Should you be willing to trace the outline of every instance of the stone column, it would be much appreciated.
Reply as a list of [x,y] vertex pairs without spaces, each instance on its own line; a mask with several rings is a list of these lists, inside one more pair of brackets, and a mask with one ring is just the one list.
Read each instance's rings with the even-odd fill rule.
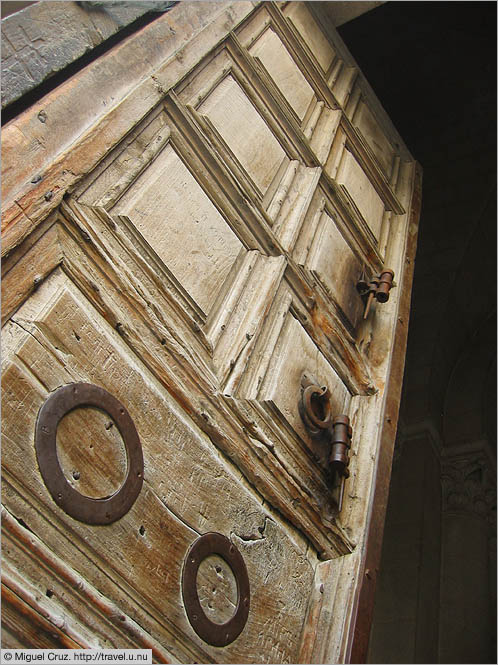
[[379,577],[377,587],[368,663],[436,663],[438,655],[439,589],[441,534],[441,492],[439,454],[430,432],[424,428],[403,441],[400,435],[396,444]]
[[451,456],[443,455],[442,464],[443,503],[441,569],[439,649],[439,663],[494,663],[496,657],[490,637],[493,633],[490,622],[495,621],[492,612],[493,595],[491,588],[495,571],[490,560],[490,547],[494,547],[496,504],[494,470],[489,458],[483,451],[477,451]]

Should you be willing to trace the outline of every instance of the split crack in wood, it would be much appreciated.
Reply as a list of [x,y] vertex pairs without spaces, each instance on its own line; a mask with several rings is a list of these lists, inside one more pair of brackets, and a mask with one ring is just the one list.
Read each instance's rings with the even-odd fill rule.
[[179,522],[187,528],[192,531],[198,536],[202,535],[199,531],[185,520],[179,515],[165,502],[164,498],[160,498],[151,488],[149,488],[151,492],[172,515]]
[[245,543],[249,543],[260,542],[266,539],[267,537],[265,533],[267,526],[268,521],[275,523],[275,522],[271,517],[265,516],[264,525],[258,527],[257,529],[260,535],[256,536],[253,532],[251,535],[243,535],[239,534],[234,531],[230,531],[230,538],[234,537]]

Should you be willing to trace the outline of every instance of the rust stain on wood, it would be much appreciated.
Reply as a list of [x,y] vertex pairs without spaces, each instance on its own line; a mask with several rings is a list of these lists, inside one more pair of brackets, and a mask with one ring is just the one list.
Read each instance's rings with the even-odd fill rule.
[[[340,346],[335,344],[334,349],[338,354],[345,365],[349,373],[367,394],[371,394],[375,389],[371,381],[367,371],[363,366],[359,353],[350,353],[346,342]],[[311,320],[316,336],[325,347],[329,346],[333,340],[337,338],[337,329],[327,315],[324,305],[319,298],[315,295],[316,301],[316,305],[311,311]],[[350,342],[352,348],[354,348],[354,343]]]
[[[2,581],[2,588],[1,592],[2,602],[2,622],[15,632],[20,629],[20,624],[24,620],[36,630],[37,637],[44,646],[39,648],[72,649],[80,649],[89,648],[87,645],[76,642],[40,613],[43,609],[30,606],[27,602],[15,593]],[[21,639],[26,636],[20,635]],[[16,620],[14,615],[18,615]]]
[[[2,508],[1,515],[2,528],[8,531],[18,542],[23,544],[43,565],[55,575],[68,583],[71,587],[75,589],[100,612],[108,619],[119,626],[122,630],[129,634],[140,648],[151,649],[154,659],[161,663],[170,663],[171,659],[164,650],[160,649],[153,639],[131,619],[123,613],[122,609],[101,594],[57,557],[52,551],[25,528],[4,508]],[[73,648],[85,648],[85,645],[79,645]]]
[[396,321],[391,372],[387,382],[385,410],[386,416],[379,448],[379,456],[373,500],[368,522],[368,533],[365,557],[361,570],[360,583],[354,600],[353,627],[350,633],[346,662],[355,663],[365,663],[367,658],[371,624],[373,615],[376,581],[377,575],[366,576],[366,571],[378,571],[380,563],[385,517],[388,499],[392,456],[394,447],[405,360],[405,354],[408,332],[408,327],[405,323],[409,320],[411,288],[413,277],[417,238],[414,229],[418,228],[421,206],[422,169],[416,162],[407,236],[406,257],[404,271],[398,317]]

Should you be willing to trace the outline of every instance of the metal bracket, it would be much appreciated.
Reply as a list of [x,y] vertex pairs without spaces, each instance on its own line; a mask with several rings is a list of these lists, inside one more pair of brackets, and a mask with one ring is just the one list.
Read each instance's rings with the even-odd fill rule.
[[357,290],[361,297],[365,305],[365,309],[363,317],[364,321],[367,317],[374,298],[380,303],[388,302],[390,289],[395,286],[394,277],[394,271],[390,269],[383,269],[378,276],[372,276],[368,282],[364,267],[362,273],[356,285]]
[[[143,483],[144,467],[142,448],[134,423],[124,406],[113,396],[101,387],[86,383],[74,383],[63,386],[50,395],[39,410],[35,428],[35,447],[39,468],[45,484],[55,502],[70,516],[82,522],[90,524],[110,524],[125,515],[138,497]],[[82,495],[72,487],[65,477],[57,457],[56,444],[57,427],[62,418],[74,408],[92,406],[107,412],[118,428],[125,445],[128,461],[126,478],[121,488],[109,497],[96,499]]]
[[349,459],[348,452],[351,446],[352,431],[348,416],[342,414],[331,418],[330,392],[326,386],[320,386],[313,376],[306,371],[301,378],[301,393],[298,406],[301,417],[312,438],[312,442],[326,450],[326,457],[314,455],[326,469],[330,477],[333,490],[339,489],[338,512],[341,510],[343,501],[345,480],[349,475]]
[[[211,532],[204,535],[197,539],[190,547],[185,558],[182,574],[182,595],[187,616],[192,627],[199,637],[209,644],[218,647],[226,646],[235,640],[243,630],[248,617],[250,606],[250,585],[245,562],[239,551],[231,541],[220,533]],[[207,617],[200,603],[197,590],[197,575],[200,564],[207,556],[216,554],[224,559],[231,569],[237,582],[237,604],[235,614],[226,622],[222,624],[215,623]]]

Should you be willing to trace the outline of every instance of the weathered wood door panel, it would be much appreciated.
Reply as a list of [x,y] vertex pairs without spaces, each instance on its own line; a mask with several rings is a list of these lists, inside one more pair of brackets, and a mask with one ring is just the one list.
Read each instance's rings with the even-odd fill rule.
[[[157,661],[200,662],[343,662],[347,657],[353,635],[381,437],[393,444],[397,404],[389,378],[404,356],[403,319],[408,308],[419,179],[416,166],[333,31],[324,32],[307,3],[217,4],[211,20],[151,77],[162,93],[147,106],[139,92],[126,92],[113,112],[123,130],[64,191],[65,197],[27,233],[9,227],[3,283],[3,474],[5,592],[10,604],[4,640],[11,645],[27,612],[32,624],[66,616],[59,640],[88,647],[151,647]],[[143,485],[134,503],[120,519],[96,526],[70,517],[61,498],[52,496],[40,472],[34,441],[41,406],[61,387],[81,382],[102,388],[124,405],[136,428],[144,458]],[[182,572],[189,545],[208,532],[224,534],[243,556],[250,584],[250,611],[242,632],[225,646],[213,646],[198,635],[185,610]],[[57,426],[56,455],[67,483],[83,496],[101,499],[120,490],[129,468],[121,431],[105,410],[74,408]],[[305,373],[329,388],[332,415],[347,414],[354,429],[343,504],[327,473],[327,446],[311,437],[298,408]],[[237,583],[228,564],[215,554],[202,563],[196,583],[203,613],[217,625],[231,619],[238,601]],[[378,274],[383,265],[395,270],[396,285],[387,304],[374,306],[366,321],[356,284],[362,272]],[[189,21],[188,3],[159,19],[172,27]],[[106,121],[97,124],[94,144],[107,137]],[[51,168],[65,168],[61,155]]]
[[[4,351],[9,360],[3,372],[5,440],[13,443],[4,450],[3,461],[7,496],[20,486],[29,488],[28,502],[43,513],[53,502],[40,476],[33,448],[20,451],[15,443],[30,439],[39,409],[48,394],[60,385],[80,381],[96,384],[112,392],[128,408],[140,435],[144,455],[145,485],[133,507],[120,521],[106,527],[91,527],[71,519],[61,510],[55,511],[59,528],[72,534],[72,544],[50,539],[51,545],[64,560],[74,562],[73,550],[83,547],[96,565],[78,571],[91,583],[98,587],[97,568],[106,573],[116,584],[106,595],[119,604],[127,594],[131,617],[141,623],[139,598],[162,623],[167,618],[163,639],[167,639],[167,628],[176,636],[182,632],[192,638],[192,633],[182,607],[180,589],[181,569],[186,550],[198,533],[217,531],[230,535],[243,554],[251,582],[251,614],[243,634],[222,658],[246,660],[250,649],[262,641],[259,635],[268,629],[273,642],[269,653],[278,660],[295,660],[313,572],[301,543],[299,549],[254,496],[239,483],[235,468],[222,458],[135,357],[131,355],[118,332],[93,311],[63,273],[58,269],[16,314],[4,332]],[[61,423],[58,430],[58,456],[68,481],[84,495],[106,496],[116,490],[112,481],[122,484],[120,460],[110,458],[101,439],[109,426],[109,418],[99,418],[87,409],[78,409],[69,424]],[[194,657],[219,659],[220,655],[193,635],[193,641],[199,645]],[[279,612],[286,615],[285,627],[278,620]],[[37,532],[42,521],[29,524]],[[117,446],[115,440],[107,443],[113,451]],[[22,408],[22,420],[14,415]]]

